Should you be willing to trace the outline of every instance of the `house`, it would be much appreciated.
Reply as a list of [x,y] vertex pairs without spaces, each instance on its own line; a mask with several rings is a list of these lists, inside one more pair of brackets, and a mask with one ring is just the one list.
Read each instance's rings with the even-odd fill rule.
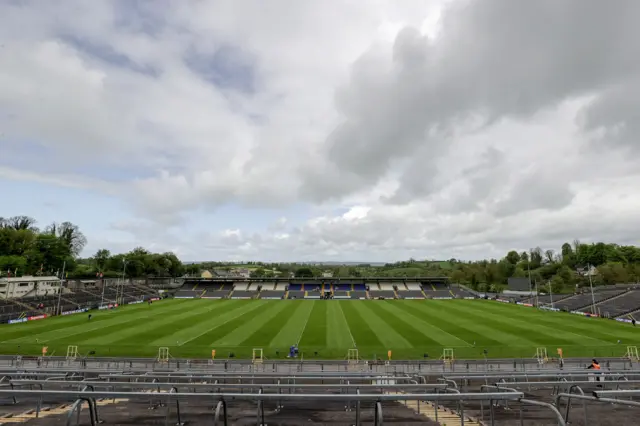
[[243,268],[241,268],[234,271],[235,272],[237,276],[244,278],[250,278],[251,274],[251,270],[250,272],[249,269]]
[[21,277],[0,278],[0,299],[11,299],[25,297],[30,297],[52,295],[57,294],[60,288],[61,280],[55,276],[25,276]]
[[593,277],[598,275],[598,270],[593,265],[589,265],[589,266],[581,268],[580,267],[576,268],[576,272],[581,276],[588,277]]
[[333,272],[331,270],[327,270],[322,272],[322,277],[325,278],[332,278],[333,276]]

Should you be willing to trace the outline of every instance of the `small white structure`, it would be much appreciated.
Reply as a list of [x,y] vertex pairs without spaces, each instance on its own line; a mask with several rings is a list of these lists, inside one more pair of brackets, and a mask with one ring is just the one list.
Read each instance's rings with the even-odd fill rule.
[[58,277],[52,276],[25,276],[19,277],[0,278],[0,299],[11,299],[34,296],[42,296],[58,294],[60,287],[61,281]]

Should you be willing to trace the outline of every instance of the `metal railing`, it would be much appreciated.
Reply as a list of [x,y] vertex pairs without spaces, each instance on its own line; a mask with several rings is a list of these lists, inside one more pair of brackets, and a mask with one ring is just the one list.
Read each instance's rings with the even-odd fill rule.
[[[152,398],[160,400],[168,404],[172,401],[176,401],[177,407],[178,423],[182,423],[178,402],[205,398],[215,401],[219,401],[214,414],[214,424],[220,420],[220,414],[223,414],[223,423],[227,424],[227,410],[219,402],[233,400],[255,401],[259,403],[258,408],[260,421],[264,418],[263,401],[354,401],[361,402],[366,401],[375,403],[375,425],[382,425],[383,419],[381,402],[386,401],[430,401],[434,402],[445,401],[481,401],[488,400],[497,401],[508,400],[517,401],[523,398],[523,393],[515,392],[471,393],[454,393],[384,394],[273,394],[260,392],[256,393],[184,393],[175,391],[166,393],[154,393]],[[95,398],[101,398],[113,399],[117,398],[134,399],[148,399],[150,395],[148,392],[94,391],[30,390],[7,390],[1,389],[0,395],[70,398],[86,401],[90,404],[90,420],[92,426],[96,426],[99,420]],[[81,405],[76,401],[68,418],[69,422],[73,413]],[[360,406],[356,405],[356,419],[360,420]],[[166,422],[171,411],[167,410]]]

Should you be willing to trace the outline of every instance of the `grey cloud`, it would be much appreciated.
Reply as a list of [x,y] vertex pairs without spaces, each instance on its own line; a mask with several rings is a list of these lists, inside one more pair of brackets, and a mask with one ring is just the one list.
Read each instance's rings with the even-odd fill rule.
[[562,175],[554,175],[552,171],[542,171],[536,170],[528,173],[521,179],[516,182],[506,198],[497,203],[494,209],[495,214],[499,217],[510,216],[524,211],[533,210],[555,210],[564,208],[570,204],[575,194],[569,187],[568,182],[564,181]]
[[[394,159],[418,156],[403,178],[398,200],[427,195],[433,190],[423,174],[414,172],[417,163],[430,168],[436,159],[446,153],[451,139],[450,130],[472,119],[482,127],[505,117],[523,120],[544,109],[554,108],[566,100],[588,95],[596,98],[584,113],[584,131],[603,126],[607,130],[618,129],[617,140],[632,141],[640,135],[634,119],[638,106],[634,99],[640,88],[636,77],[640,71],[640,27],[635,22],[640,13],[640,2],[633,0],[611,2],[577,0],[521,2],[508,0],[459,1],[444,13],[441,34],[434,40],[429,40],[410,28],[398,33],[391,53],[371,51],[354,63],[349,84],[338,92],[337,106],[345,121],[327,138],[326,168],[335,168],[340,176],[358,175],[361,181],[337,189],[345,193],[374,183],[387,173]],[[315,176],[310,176],[306,185],[313,188]]]

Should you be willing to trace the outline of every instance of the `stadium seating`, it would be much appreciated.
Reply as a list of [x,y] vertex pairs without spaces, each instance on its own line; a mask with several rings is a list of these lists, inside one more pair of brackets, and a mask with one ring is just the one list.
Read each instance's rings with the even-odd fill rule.
[[276,290],[264,290],[260,292],[260,296],[259,297],[263,299],[280,299],[284,298],[285,294],[284,290],[280,291]]
[[[553,304],[559,309],[567,311],[571,311],[586,307],[593,303],[592,296],[590,292],[579,294],[562,300]],[[595,299],[595,303],[623,294],[626,290],[619,290],[603,290],[594,292],[593,299]]]
[[379,286],[380,290],[385,291],[393,291],[394,289],[394,284],[390,283],[380,283]]
[[421,291],[421,287],[419,284],[415,283],[407,283],[406,286],[409,291]]
[[362,292],[366,291],[366,285],[364,284],[353,284],[353,291],[362,291]]
[[[614,318],[640,309],[640,290],[633,290],[622,294],[622,297],[615,297],[602,302],[596,305],[596,310],[599,315],[610,318]],[[580,309],[580,311],[593,313],[591,304],[587,307]]]
[[367,294],[366,291],[351,291],[350,294],[350,298],[353,299],[365,299],[367,298]]
[[200,297],[202,293],[202,291],[192,290],[185,290],[181,289],[176,292],[175,297],[178,298],[193,298]]
[[[31,297],[0,301],[0,323],[25,317],[47,314],[52,315],[57,313],[59,301],[60,312],[74,311],[84,309],[93,309],[98,307],[102,301],[106,303],[114,303],[118,297],[123,305],[158,296],[158,293],[154,290],[132,285],[125,285],[123,289],[119,290],[112,286],[104,286],[104,296],[102,295],[102,287],[92,287],[90,292],[77,287],[74,292],[63,293],[59,296],[54,295]],[[45,305],[42,309],[36,309],[39,304]]]
[[516,298],[516,300],[525,303],[535,304],[536,302],[541,305],[548,305],[552,303],[556,306],[558,302],[573,296],[564,295],[560,294],[554,295],[546,294],[542,295],[527,297],[520,299]]
[[208,291],[201,297],[203,298],[216,299],[220,299],[225,298],[229,296],[230,292],[229,290],[217,290],[213,291]]
[[290,284],[288,285],[288,289],[291,293],[291,291],[302,291],[302,284]]
[[248,283],[237,283],[239,284],[235,284],[233,288],[238,291],[247,291],[249,288],[250,284]]
[[455,297],[451,294],[451,290],[447,289],[442,289],[440,290],[431,290],[429,291],[425,290],[424,292],[427,298],[450,298]]
[[259,293],[255,291],[235,291],[235,290],[231,293],[230,298],[233,299],[249,299],[257,297]]
[[370,297],[374,299],[379,298],[392,299],[396,297],[395,291],[391,290],[373,290],[368,293],[370,293]]
[[291,299],[300,299],[304,298],[305,294],[305,292],[303,291],[289,290],[288,294],[288,298]]
[[336,298],[349,298],[349,291],[344,291],[340,290],[338,291],[334,291],[333,295],[335,299]]
[[273,282],[266,282],[262,284],[262,291],[269,291],[276,290],[276,284]]
[[398,296],[405,299],[424,299],[425,297],[421,290],[406,290],[404,291],[398,292]]

